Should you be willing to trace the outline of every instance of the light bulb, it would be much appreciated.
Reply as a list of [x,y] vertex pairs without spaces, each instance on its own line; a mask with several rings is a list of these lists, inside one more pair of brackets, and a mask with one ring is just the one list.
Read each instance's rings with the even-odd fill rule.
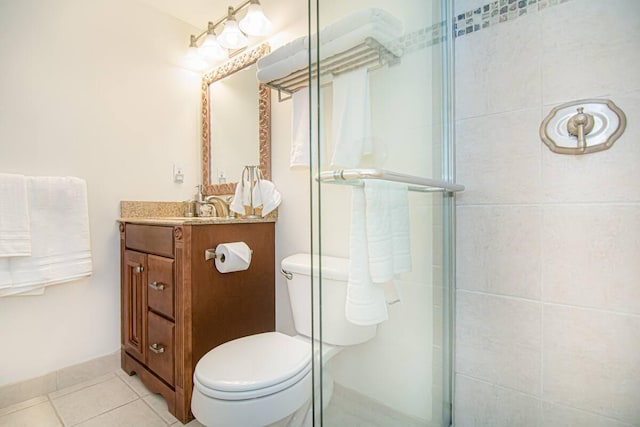
[[246,15],[239,23],[240,29],[246,34],[254,36],[263,36],[269,33],[272,28],[272,24],[263,12],[259,2],[255,1],[250,4]]
[[191,70],[198,71],[202,71],[207,67],[207,63],[203,59],[200,54],[198,48],[196,44],[195,36],[191,36],[191,40],[184,62],[185,60],[184,66]]
[[223,47],[234,50],[242,48],[248,46],[248,40],[246,36],[239,30],[238,24],[233,16],[230,16],[226,22],[224,28],[222,32],[218,37],[218,43]]
[[228,58],[228,53],[225,49],[221,47],[216,38],[215,34],[210,33],[205,36],[202,44],[199,48],[199,53],[206,61],[211,62],[215,62],[224,60]]

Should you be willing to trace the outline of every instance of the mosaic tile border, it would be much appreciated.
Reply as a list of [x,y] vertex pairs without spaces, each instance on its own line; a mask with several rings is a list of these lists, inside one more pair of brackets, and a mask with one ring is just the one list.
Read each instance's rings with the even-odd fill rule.
[[537,12],[552,6],[570,1],[571,0],[500,0],[496,1],[492,1],[478,8],[461,13],[453,17],[453,30],[455,38],[470,34],[504,22],[509,22],[514,20],[521,16]]

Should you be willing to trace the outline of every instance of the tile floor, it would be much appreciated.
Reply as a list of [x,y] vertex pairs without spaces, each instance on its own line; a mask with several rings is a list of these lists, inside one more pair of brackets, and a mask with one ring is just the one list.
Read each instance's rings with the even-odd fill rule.
[[[58,390],[43,396],[38,397],[0,409],[0,427],[60,427],[64,426],[95,427],[151,427],[184,426],[168,412],[164,399],[159,395],[150,393],[136,376],[129,377],[121,369],[103,376]],[[202,425],[195,420],[186,425],[190,427],[201,427]]]
[[[0,409],[0,427],[155,427],[183,427],[182,423],[169,413],[165,401],[161,396],[149,392],[136,375],[129,376],[118,368],[108,373],[92,379],[58,389],[45,395],[26,400]],[[416,427],[425,425],[380,405],[337,385],[334,389],[334,397],[324,413],[324,424],[328,426],[341,427]],[[294,418],[300,419],[299,413],[269,427],[286,427],[300,422],[290,422]],[[190,427],[203,427],[195,420],[186,425]]]

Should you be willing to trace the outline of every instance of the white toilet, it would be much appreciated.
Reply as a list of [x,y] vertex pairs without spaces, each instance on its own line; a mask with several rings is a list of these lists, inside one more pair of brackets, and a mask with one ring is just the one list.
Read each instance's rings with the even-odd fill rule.
[[[263,426],[276,422],[296,412],[311,398],[312,379],[311,310],[311,256],[307,254],[296,254],[282,260],[282,271],[286,275],[295,328],[300,335],[293,337],[277,332],[271,332],[248,336],[225,343],[209,351],[197,364],[194,375],[194,387],[191,408],[196,420],[207,426],[226,426],[241,427]],[[348,322],[344,314],[349,261],[346,259],[322,256],[322,345],[315,343],[316,357],[321,346],[324,364],[345,346],[363,343],[376,335],[376,326],[357,326]],[[318,283],[318,264],[321,258],[314,255],[314,309],[316,326],[319,322]],[[323,383],[325,405],[329,402],[332,383]]]

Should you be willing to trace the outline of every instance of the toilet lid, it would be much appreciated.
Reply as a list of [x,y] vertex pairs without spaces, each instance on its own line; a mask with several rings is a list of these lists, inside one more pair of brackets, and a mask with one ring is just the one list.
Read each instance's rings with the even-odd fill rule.
[[311,370],[311,347],[308,343],[278,332],[268,332],[238,339],[225,343],[208,352],[197,364],[194,375],[194,381],[206,395],[222,399],[235,400],[259,397],[277,392],[297,382]]

